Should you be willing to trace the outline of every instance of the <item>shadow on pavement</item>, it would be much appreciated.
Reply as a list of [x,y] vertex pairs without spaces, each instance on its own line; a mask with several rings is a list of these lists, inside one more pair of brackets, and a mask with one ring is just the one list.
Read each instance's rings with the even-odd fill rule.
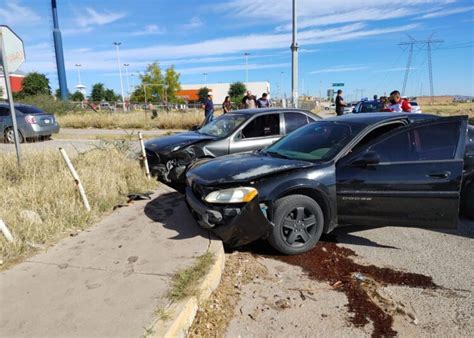
[[193,218],[184,201],[184,196],[178,192],[166,192],[149,202],[145,207],[144,212],[147,217],[155,222],[161,223],[165,228],[176,231],[179,234],[169,239],[179,240],[191,238],[199,236],[206,238],[210,238],[208,232],[198,226]]

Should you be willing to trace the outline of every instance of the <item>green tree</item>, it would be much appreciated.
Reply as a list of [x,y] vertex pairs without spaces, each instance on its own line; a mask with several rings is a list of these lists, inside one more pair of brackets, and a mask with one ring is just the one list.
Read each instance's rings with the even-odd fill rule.
[[165,75],[165,79],[167,98],[166,97],[167,102],[172,103],[181,103],[183,99],[181,99],[176,96],[178,91],[181,90],[180,81],[179,82],[180,74],[175,70],[174,66],[172,66],[166,70]]
[[113,89],[105,89],[104,95],[104,99],[109,102],[121,101],[121,96],[115,93]]
[[99,102],[105,99],[105,88],[103,83],[97,83],[92,86],[91,95],[91,100],[97,102]]
[[82,93],[78,91],[74,92],[74,93],[70,95],[70,100],[72,101],[79,102],[84,101],[85,97],[84,97],[83,93]]
[[247,89],[246,88],[245,84],[241,82],[235,82],[230,85],[230,87],[228,93],[231,99],[231,101],[238,105],[239,104],[240,104],[245,93]]
[[20,98],[21,97],[40,95],[51,95],[51,90],[48,78],[43,74],[36,72],[31,72],[26,75],[23,80],[23,84],[22,89],[19,94]]
[[210,89],[206,87],[203,87],[199,89],[198,93],[199,101],[202,103],[204,103],[208,96]]
[[140,76],[142,86],[145,86],[146,93],[148,101],[154,101],[158,100],[163,101],[164,99],[164,90],[165,80],[158,62],[154,62],[148,65],[145,74]]

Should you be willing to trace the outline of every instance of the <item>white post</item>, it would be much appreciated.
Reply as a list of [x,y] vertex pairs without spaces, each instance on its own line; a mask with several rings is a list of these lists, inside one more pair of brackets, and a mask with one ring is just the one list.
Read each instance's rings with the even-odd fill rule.
[[130,87],[129,78],[129,74],[128,70],[129,64],[127,63],[128,64],[124,64],[124,65],[126,72],[127,88],[127,97],[130,98]]
[[68,167],[75,182],[79,191],[81,197],[83,201],[84,206],[87,212],[91,212],[91,208],[88,200],[83,186],[81,182],[80,178],[75,169],[66,152],[63,148],[59,148],[59,150]]
[[293,0],[293,8],[292,12],[293,16],[292,27],[292,43],[291,47],[292,55],[292,98],[293,108],[298,108],[298,54],[297,31],[297,0]]
[[117,56],[119,71],[120,81],[121,89],[122,103],[123,111],[126,112],[127,110],[125,104],[125,100],[123,83],[121,65],[120,58],[119,47],[121,44],[121,42],[114,42],[114,44],[116,47]]
[[140,143],[141,151],[141,159],[142,159],[145,170],[146,176],[149,180],[151,177],[147,159],[146,153],[144,145],[143,136],[141,132],[138,133]]
[[0,218],[0,229],[3,234],[8,242],[13,242],[13,237],[10,231],[7,227],[5,223]]

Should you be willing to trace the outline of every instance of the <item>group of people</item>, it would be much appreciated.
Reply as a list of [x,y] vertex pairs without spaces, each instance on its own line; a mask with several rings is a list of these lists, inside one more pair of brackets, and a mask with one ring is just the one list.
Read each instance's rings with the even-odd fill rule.
[[[379,101],[381,104],[380,112],[411,112],[412,108],[409,101],[405,98],[402,98],[400,93],[397,89],[391,92],[389,97],[385,96],[381,96],[379,99],[377,95],[373,96],[374,101]],[[336,114],[339,115],[344,115],[344,109],[347,105],[343,97],[343,90],[338,90],[335,102]]]
[[[262,93],[262,96],[258,99],[254,96],[250,90],[245,93],[246,94],[241,101],[241,108],[245,109],[266,108],[270,108],[270,101],[267,93]],[[213,96],[212,92],[209,92],[207,98],[202,106],[204,110],[205,119],[204,120],[204,124],[210,123],[213,119],[214,109]],[[229,96],[226,96],[224,101],[222,105],[223,112],[224,114],[232,111],[232,102]]]

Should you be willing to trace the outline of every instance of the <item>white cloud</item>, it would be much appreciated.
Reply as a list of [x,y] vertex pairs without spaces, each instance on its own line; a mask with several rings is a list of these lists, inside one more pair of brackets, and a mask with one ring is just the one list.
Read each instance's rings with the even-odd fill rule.
[[364,70],[368,69],[368,66],[360,65],[337,65],[339,66],[335,66],[323,69],[310,72],[310,74],[332,73],[343,72],[350,72],[355,71]]
[[82,34],[90,33],[93,29],[92,27],[85,27],[81,28],[69,28],[61,29],[62,35],[67,36],[81,35]]
[[419,19],[428,19],[446,16],[463,13],[467,12],[472,11],[474,10],[474,6],[470,6],[468,7],[461,7],[455,8],[448,10],[446,10],[431,12],[421,16]]
[[[208,73],[226,72],[228,71],[245,70],[247,65],[243,64],[239,64],[237,65],[210,66],[201,67],[185,68],[181,68],[177,67],[177,71],[182,74],[201,74],[205,72]],[[248,64],[248,70],[256,69],[260,69],[277,68],[289,67],[291,63],[277,63],[275,64]]]
[[122,12],[110,12],[106,11],[101,13],[92,8],[88,7],[84,9],[86,13],[82,14],[78,17],[76,19],[77,24],[82,27],[85,27],[108,24],[116,21],[126,16],[126,14]]
[[0,8],[0,23],[7,25],[31,25],[39,23],[41,20],[40,16],[30,8],[25,6],[20,5],[18,1],[6,0],[8,2]]
[[194,17],[192,17],[191,20],[187,23],[182,25],[181,28],[185,30],[189,30],[201,27],[204,23],[201,18],[200,18],[196,16]]
[[130,33],[130,35],[135,36],[154,35],[161,35],[166,33],[166,29],[158,26],[159,25],[151,24],[153,25],[149,25],[145,26],[143,30],[137,31]]

